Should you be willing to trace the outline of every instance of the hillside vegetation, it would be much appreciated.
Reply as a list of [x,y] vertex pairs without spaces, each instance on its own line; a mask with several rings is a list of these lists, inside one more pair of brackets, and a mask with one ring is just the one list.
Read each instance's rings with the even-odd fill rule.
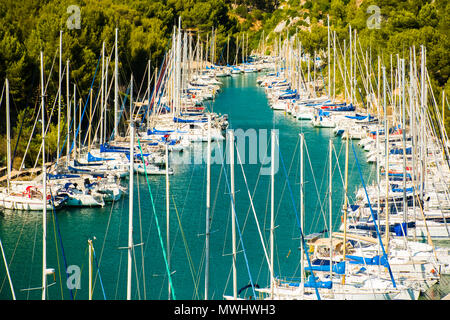
[[[275,39],[284,39],[297,33],[304,49],[311,53],[325,49],[327,45],[327,14],[339,40],[348,39],[348,25],[357,30],[363,50],[370,50],[373,62],[380,56],[384,64],[389,66],[391,53],[409,60],[409,47],[414,45],[418,56],[420,45],[427,46],[427,64],[436,98],[441,106],[442,89],[450,94],[450,55],[449,23],[450,7],[448,0],[433,1],[417,0],[398,1],[394,0],[313,0],[292,0],[286,1],[264,0],[131,0],[127,1],[111,0],[31,0],[25,1],[3,0],[0,5],[0,82],[8,77],[10,83],[13,135],[12,140],[18,159],[24,153],[33,124],[33,116],[39,103],[39,51],[44,51],[46,78],[53,72],[47,89],[46,104],[49,111],[55,100],[58,87],[58,51],[60,30],[63,30],[63,66],[70,59],[70,74],[72,83],[76,83],[81,97],[86,98],[101,54],[102,42],[105,41],[107,53],[113,58],[114,30],[119,29],[120,82],[126,85],[132,72],[138,84],[142,81],[148,60],[152,62],[152,70],[159,66],[170,43],[170,37],[174,26],[181,16],[182,26],[199,35],[204,43],[214,27],[216,34],[216,51],[215,62],[225,64],[224,54],[228,35],[230,35],[230,58],[235,56],[236,38],[242,39],[242,33],[248,34],[250,49],[257,49],[262,39],[263,31],[268,54]],[[368,29],[367,22],[372,13],[366,11],[373,4],[380,8],[381,20],[380,29]],[[48,140],[50,156],[56,154],[56,120],[53,116]],[[68,28],[68,20],[72,21],[74,12],[67,9],[74,4],[80,8],[80,28]],[[30,147],[31,159],[36,155],[41,137],[36,134]],[[5,107],[2,101],[0,118],[5,120]],[[5,134],[5,121],[0,121],[0,132]],[[446,126],[450,127],[450,117],[446,116]],[[64,109],[66,105],[64,94],[62,98]],[[21,137],[15,149],[19,131]],[[98,80],[94,85],[95,91],[99,86]],[[113,61],[108,74],[112,75]],[[33,165],[34,161],[29,160],[26,165]],[[4,146],[0,146],[3,155]]]

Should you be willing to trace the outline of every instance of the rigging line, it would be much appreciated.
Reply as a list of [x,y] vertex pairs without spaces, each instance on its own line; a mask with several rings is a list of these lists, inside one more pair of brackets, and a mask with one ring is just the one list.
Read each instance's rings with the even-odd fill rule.
[[[239,235],[240,241],[242,245],[244,255],[244,259],[246,264],[247,270],[251,284],[253,293],[256,298],[256,295],[253,282],[250,271],[247,257],[246,252],[243,241],[237,217],[237,215],[235,215],[236,225]],[[228,190],[231,201],[232,206],[235,212],[235,208],[231,192],[231,190],[226,172],[224,171],[227,189]],[[222,164],[221,169],[225,171],[224,165],[225,161],[222,157]],[[217,140],[217,144],[219,145],[220,150],[220,146]],[[230,147],[234,147],[234,144],[233,146]]]
[[[172,281],[171,275],[168,264],[165,250],[164,245],[161,234],[161,230],[160,230],[158,218],[156,214],[156,211],[153,196],[151,190],[150,184],[148,178],[145,161],[143,163],[144,167],[145,175],[147,181],[147,185],[149,190],[153,212],[154,215],[160,242],[161,247],[163,255],[165,261],[165,265],[169,281],[169,283],[171,287],[171,291],[173,300],[176,300],[175,294]],[[143,154],[141,145],[139,137],[137,137],[137,139],[141,156],[143,159]]]
[[[133,263],[135,271],[136,283],[136,290],[138,294],[138,300],[141,300],[140,290],[139,281],[139,277],[137,269],[136,257],[135,252],[135,248],[134,246],[130,249],[132,250],[133,258]],[[141,246],[142,248],[142,245]]]
[[[281,162],[282,163],[283,171],[286,177],[288,188],[290,192],[290,195],[293,206],[294,212],[296,217],[296,221],[299,228],[301,238],[303,245],[304,248],[307,248],[303,232],[298,215],[296,206],[295,202],[288,178],[281,151],[281,148],[278,148]],[[315,283],[316,281],[313,270],[312,266],[308,252],[308,250],[305,250],[306,255],[308,264],[311,271],[312,277],[312,282]],[[314,286],[315,292],[318,300],[320,300],[320,297],[319,292],[317,286]],[[278,147],[279,145],[279,140],[278,142]],[[305,146],[306,148],[306,143]]]
[[[280,202],[279,200],[278,205],[276,212],[275,219],[275,221],[278,216],[280,209],[285,190],[286,190],[287,183],[285,180],[282,191],[280,198]],[[294,150],[293,157],[292,157],[288,172],[288,175],[290,175],[295,157],[295,153],[296,153],[299,141],[299,139],[297,139],[297,141],[296,146]]]
[[304,140],[304,144],[306,152],[306,153],[313,178],[314,183],[317,197],[317,201],[319,202],[320,208],[321,213],[324,219],[324,221],[326,221],[325,212],[324,214],[323,207],[324,206],[323,203],[321,201],[319,191],[317,186],[316,179],[314,174],[314,170],[312,165],[309,153],[308,146],[306,140]]
[[[248,194],[250,202],[250,205],[252,209],[254,217],[257,227],[259,236],[264,252],[265,257],[270,270],[270,262],[266,248],[263,239],[257,215],[254,206],[253,202],[252,197],[250,193],[246,177],[242,163],[239,151],[237,147],[236,142],[233,142],[233,148],[235,144],[236,146],[236,150],[237,158],[241,167],[242,172],[244,180]],[[244,225],[243,230],[245,230],[245,222]],[[272,161],[274,161],[273,159],[272,157]],[[259,180],[259,176],[258,174],[258,178]],[[248,217],[248,212],[247,215]]]
[[102,280],[100,272],[100,268],[99,265],[95,252],[94,246],[92,245],[94,261],[95,261],[97,269],[97,275],[99,276],[100,284],[102,289],[103,297],[104,295],[104,300],[107,300],[105,291]]
[[[49,116],[47,111],[46,114],[48,118],[48,122],[44,132],[42,132],[43,137],[44,136],[47,136],[47,134],[49,131],[51,127],[51,119],[56,106],[57,98],[55,99]],[[44,152],[46,151],[42,149],[42,145],[41,145],[37,155],[36,158],[35,163],[33,168],[37,168],[36,167],[40,158],[40,154],[43,150]],[[33,132],[30,137],[30,140],[33,135]],[[58,88],[58,92],[59,94],[59,90]],[[48,149],[47,147],[47,151],[48,153]],[[36,120],[37,122],[37,119]]]
[[[25,219],[20,219],[23,221],[21,229],[17,240],[14,247],[13,251],[9,260],[9,265],[11,266],[13,262],[15,255],[16,252],[21,238],[25,227],[25,223],[28,221]],[[0,288],[0,292],[1,292],[6,280],[6,277],[4,277]],[[30,287],[31,285],[27,286]]]
[[[321,167],[323,170],[322,174],[322,178],[320,179],[320,183],[319,190],[323,192],[324,186],[328,178],[327,176],[328,170],[327,171],[328,161],[325,165]],[[313,220],[310,227],[311,229],[313,225],[316,226],[319,224],[320,216],[318,213],[313,216]],[[322,215],[325,227],[326,228],[328,229],[328,221],[325,216],[325,213],[322,213]],[[324,196],[325,200],[327,197],[327,187],[325,187]],[[318,205],[319,207],[319,202],[316,202],[316,205],[314,211],[317,211]],[[324,201],[322,206],[326,207],[327,203],[328,202]],[[320,195],[317,195],[318,199],[320,199]],[[313,169],[310,170],[313,171]]]
[[116,282],[115,297],[115,301],[117,298],[119,285],[120,275],[121,271],[120,273],[122,262],[123,254],[123,250],[119,250],[122,252],[120,252],[120,256],[118,270],[118,277]]
[[[128,86],[126,91],[124,100],[122,100],[122,104],[119,113],[118,123],[120,123],[120,121],[122,117],[123,114],[126,113],[126,110],[124,110],[125,105],[128,97],[129,95],[130,86]],[[110,136],[109,141],[113,139],[112,138],[115,134],[114,129],[113,129]]]
[[[102,258],[106,241],[107,236],[108,234],[113,210],[115,202],[115,199],[114,196],[111,205],[111,207],[109,215],[105,233],[102,246],[100,253],[100,258],[99,265],[101,265]],[[96,280],[97,280],[97,276],[96,274],[93,285],[93,289],[95,288]]]
[[[74,144],[76,140],[78,135],[81,128],[81,124],[84,117],[87,105],[91,98],[90,99],[90,94],[88,94],[82,114],[81,118],[77,120],[79,120],[77,131],[76,129],[75,133],[75,137],[72,142],[71,148],[69,149],[69,153],[71,153],[74,147]],[[91,83],[90,90],[92,90],[97,73],[98,69],[101,59],[101,54],[98,59],[97,65],[94,74],[94,76]],[[81,108],[81,104],[80,106],[77,105],[77,111],[79,107],[80,109]]]
[[[84,264],[85,263],[83,262],[81,267],[80,274],[80,279],[83,273],[84,265]],[[74,299],[75,301],[76,297],[78,291],[78,288],[75,288]],[[84,257],[86,257],[87,256],[88,248],[89,247],[86,247],[84,253]],[[84,261],[84,259],[82,260]]]
[[[58,248],[58,242],[56,236],[55,218],[53,214],[52,213],[53,228],[54,232],[55,244],[56,254],[58,269],[59,278],[61,293],[61,297],[63,301],[64,299],[64,297],[62,283],[60,266],[60,262]],[[67,271],[67,268],[66,269]],[[67,273],[66,274],[67,276]]]
[[[17,300],[16,299],[15,293],[12,281],[10,276],[9,269],[5,254],[2,243],[1,239],[0,238],[0,250],[2,253],[3,263],[4,261],[5,266],[5,270],[7,275],[13,300]],[[3,289],[0,289],[0,293],[2,290]],[[2,286],[3,288],[3,285]]]
[[[251,196],[251,200],[254,198],[261,175],[261,169],[265,160],[267,156],[266,154],[262,162],[261,163],[260,169],[258,175],[253,192]],[[249,213],[252,208],[254,209],[252,200],[251,201],[251,203],[248,208],[246,218],[244,222],[243,231],[244,233],[246,225]],[[248,194],[250,191],[247,185]],[[241,166],[242,168],[242,163]],[[245,174],[244,177],[245,179]],[[243,168],[242,169],[243,171]],[[264,228],[263,229],[264,231]]]
[[389,272],[391,280],[393,284],[394,288],[396,288],[396,285],[388,259],[382,240],[379,232],[378,227],[373,211],[369,197],[367,193],[366,187],[364,181],[358,159],[357,158],[353,142],[352,143],[352,148],[355,159],[357,164],[358,170],[360,177],[367,199],[371,214],[378,237],[379,243],[381,247],[383,254],[386,258],[387,268]]
[[[28,282],[28,287],[31,287],[31,283],[32,273],[33,269],[35,252],[36,244],[37,233],[38,223],[38,219],[36,219],[35,228],[34,238],[33,245],[31,260],[30,265],[30,270]],[[27,299],[28,301],[29,297],[31,291],[27,291]]]
[[[51,202],[52,204],[52,213],[54,221],[54,229],[55,227],[55,221],[57,227],[59,243],[60,243],[64,264],[67,271],[68,267],[68,266],[64,248],[61,235],[60,228],[57,218],[55,210],[53,193],[52,192],[50,187]],[[72,301],[74,299],[72,289],[69,289],[71,297]],[[55,233],[55,245],[57,245],[56,238],[56,230]],[[66,272],[66,277],[68,281],[69,277],[69,276],[67,272]],[[58,259],[58,269],[59,267],[59,257]],[[58,251],[57,249],[57,256],[59,256]],[[62,283],[61,279],[60,280]],[[62,292],[62,287],[61,290]]]
[[[118,289],[120,280],[122,260],[123,256],[123,250],[120,250],[120,257],[118,269],[117,274],[116,288],[115,293],[115,299],[117,299]],[[119,216],[119,222],[117,228],[116,247],[119,247],[120,245],[120,239],[122,224],[123,216],[121,213]],[[120,204],[123,206],[119,209],[122,209],[118,212],[122,212],[124,211],[125,201],[121,201]]]
[[[16,250],[22,233],[24,224],[23,222],[22,229],[19,235],[19,239],[16,242],[16,244],[13,251],[11,259],[13,259]],[[6,274],[2,281],[2,283],[0,287],[0,292],[2,292],[7,276]],[[9,265],[6,266],[7,268],[12,265],[12,261],[10,259]],[[5,254],[5,262],[6,260],[6,252]],[[0,241],[1,243],[1,239]]]
[[195,289],[195,296],[198,297],[198,285],[195,280],[196,276],[196,274],[192,258],[184,231],[182,227],[181,221],[175,201],[173,194],[172,195],[172,200],[176,214],[181,234],[182,234],[183,242],[188,260],[191,273],[192,276]]
[[[13,154],[11,162],[11,168],[14,161],[14,160],[16,156],[17,150],[22,132],[23,126],[26,116],[28,112],[28,107],[27,107],[24,112],[24,115],[22,119],[18,134],[17,135],[17,139],[15,145]],[[38,100],[36,100],[34,110],[32,115],[30,119],[33,119],[36,113],[36,110],[38,106]],[[20,170],[22,166],[18,169]]]
[[4,94],[6,83],[5,81],[3,86],[1,95],[0,100],[0,107],[3,99],[3,97]]
[[[142,216],[140,202],[141,204],[140,195],[140,186],[139,181],[140,175],[138,171],[137,173],[137,190],[139,207],[139,220],[140,238],[140,242],[143,243],[142,220]],[[141,245],[141,268],[143,283],[144,300],[146,300],[146,281],[145,276],[144,249],[144,245]],[[139,283],[139,278],[137,280]],[[136,274],[138,274],[137,272],[136,270]]]

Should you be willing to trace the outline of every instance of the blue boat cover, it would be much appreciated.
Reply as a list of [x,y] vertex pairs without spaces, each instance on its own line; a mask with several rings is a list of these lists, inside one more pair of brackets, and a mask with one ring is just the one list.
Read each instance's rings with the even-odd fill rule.
[[87,158],[88,162],[94,162],[105,161],[114,160],[114,158],[105,158],[97,157],[93,156],[89,151]]
[[207,120],[206,118],[198,119],[184,119],[176,117],[173,118],[174,122],[183,123],[199,123],[197,122],[203,123],[207,122]]
[[52,175],[54,174],[49,174],[47,175],[50,180],[57,179],[75,178],[79,178],[80,177],[79,175],[69,174],[58,174]]
[[349,261],[349,263],[353,264],[357,264],[376,265],[382,265],[387,267],[388,263],[387,259],[385,255],[381,256],[375,256],[371,258],[367,258],[358,256],[350,255],[346,255],[346,257]]
[[[340,274],[345,274],[345,261],[341,261],[343,262],[335,263],[334,262],[332,269],[333,273]],[[305,270],[311,271],[326,271],[324,272],[330,271],[330,269],[329,264],[327,265],[317,265],[310,267],[305,267]]]
[[305,282],[304,287],[309,288],[318,288],[331,289],[332,287],[332,281],[317,281],[318,279],[318,277],[314,277],[311,275],[310,275],[307,282]]

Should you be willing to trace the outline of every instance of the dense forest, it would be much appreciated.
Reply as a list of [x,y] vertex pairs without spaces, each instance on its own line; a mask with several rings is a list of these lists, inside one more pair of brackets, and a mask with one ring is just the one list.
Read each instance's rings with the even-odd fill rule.
[[[166,51],[170,47],[170,35],[180,16],[183,27],[198,35],[204,43],[214,28],[216,36],[216,63],[225,63],[224,51],[230,34],[230,57],[234,57],[236,39],[247,33],[250,49],[258,49],[263,33],[268,54],[275,38],[291,36],[297,32],[305,50],[310,52],[322,50],[327,46],[327,15],[340,40],[348,38],[348,25],[357,30],[362,47],[370,49],[373,61],[379,55],[387,66],[390,54],[400,54],[407,59],[409,55],[409,47],[415,45],[418,49],[423,43],[427,48],[428,68],[436,98],[440,104],[443,89],[450,94],[450,57],[449,20],[450,8],[448,0],[368,0],[305,0],[150,0],[21,0],[1,0],[0,7],[0,79],[2,86],[6,77],[10,81],[11,107],[13,134],[13,147],[17,156],[14,167],[25,149],[33,124],[33,116],[39,101],[39,52],[44,51],[46,78],[52,72],[47,91],[46,102],[49,109],[54,104],[58,87],[58,55],[60,30],[62,30],[62,62],[70,61],[70,80],[76,84],[82,98],[86,96],[94,76],[104,40],[108,56],[113,49],[115,28],[119,29],[120,80],[126,84],[132,72],[138,84],[143,78],[148,60],[151,60],[152,70],[160,64]],[[380,29],[369,29],[366,22],[371,15],[368,9],[371,4],[380,7]],[[48,139],[50,154],[55,152],[56,121],[53,120]],[[31,155],[38,153],[40,135],[36,135],[30,149]],[[72,4],[79,8],[79,27],[73,27],[75,11],[69,9]],[[3,101],[0,110],[0,118],[5,119],[5,105]],[[276,28],[284,20],[287,26],[280,31]],[[0,121],[0,133],[5,134],[4,121]],[[450,117],[446,116],[446,126],[450,127]],[[31,156],[26,165],[34,164]],[[0,145],[3,154],[4,146]]]

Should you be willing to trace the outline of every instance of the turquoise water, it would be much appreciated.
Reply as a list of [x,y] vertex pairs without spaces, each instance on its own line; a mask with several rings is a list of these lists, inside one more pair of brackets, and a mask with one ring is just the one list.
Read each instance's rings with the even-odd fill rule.
[[[229,115],[230,129],[256,130],[278,129],[281,154],[289,177],[290,189],[287,185],[282,162],[275,176],[275,275],[282,277],[299,277],[299,256],[300,235],[296,220],[300,205],[299,188],[299,133],[304,132],[308,152],[305,156],[305,234],[321,231],[328,226],[328,142],[331,136],[339,161],[339,167],[333,157],[334,167],[332,196],[333,206],[333,230],[338,229],[343,201],[343,183],[345,152],[345,143],[333,136],[331,129],[316,129],[283,113],[274,113],[268,106],[264,90],[256,85],[256,73],[223,79],[222,92],[208,106],[212,111]],[[127,250],[119,249],[128,245],[128,195],[121,200],[104,208],[59,210],[56,214],[57,224],[53,213],[48,213],[47,236],[47,267],[56,269],[55,278],[50,275],[47,282],[55,283],[48,288],[48,299],[72,299],[66,283],[65,265],[77,265],[81,270],[80,288],[72,291],[75,299],[88,299],[88,263],[87,240],[93,239],[102,282],[97,274],[94,281],[94,299],[126,299]],[[170,253],[173,287],[177,299],[204,299],[204,246],[206,183],[206,164],[181,164],[173,164],[175,174],[170,177]],[[145,178],[135,176],[134,205],[134,243],[143,245],[135,247],[134,261],[132,277],[133,299],[168,299],[167,276],[148,186]],[[28,288],[35,288],[41,286],[42,216],[38,213],[4,211],[0,216],[0,236],[5,250],[17,299],[41,299],[41,290],[22,291]],[[225,175],[230,182],[229,165],[212,164],[211,172],[210,299],[222,299],[223,295],[232,295],[231,216],[230,198]],[[237,269],[238,289],[250,283],[249,268],[252,281],[262,287],[268,284],[268,268],[258,233],[241,167],[235,159],[236,211],[243,244],[238,241]],[[250,155],[246,152],[243,168],[267,249],[269,249],[270,205],[270,176],[261,174],[263,156],[254,164],[249,164]],[[154,176],[149,178],[152,195],[164,246],[166,242],[165,176]],[[361,183],[350,146],[349,177],[350,196]],[[367,183],[372,180],[374,167],[367,164],[363,151],[354,145]],[[0,299],[10,299],[11,295],[4,266],[0,265]],[[258,135],[258,142],[263,144],[270,139],[270,131],[265,135]],[[192,150],[183,153],[183,159],[192,158],[196,151]],[[64,260],[59,240],[59,233],[63,242],[66,264]],[[253,295],[250,289],[242,292],[241,297]],[[295,204],[295,211],[291,199],[291,191]],[[269,168],[270,161],[262,167]]]

